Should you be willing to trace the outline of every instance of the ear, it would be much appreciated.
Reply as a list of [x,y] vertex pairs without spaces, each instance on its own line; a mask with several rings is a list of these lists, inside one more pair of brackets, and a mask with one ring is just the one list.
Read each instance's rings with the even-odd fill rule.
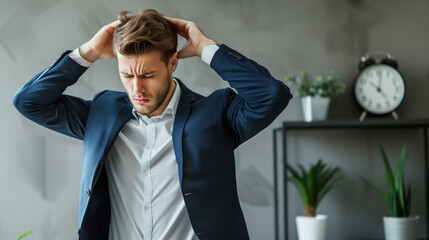
[[175,53],[170,57],[168,65],[168,70],[169,68],[170,73],[172,73],[176,70],[178,63],[178,52]]

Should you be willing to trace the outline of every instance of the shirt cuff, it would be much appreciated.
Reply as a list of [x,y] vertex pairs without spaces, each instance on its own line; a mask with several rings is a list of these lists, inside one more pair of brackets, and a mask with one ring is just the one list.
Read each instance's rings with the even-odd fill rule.
[[86,67],[88,68],[92,63],[88,61],[81,56],[79,52],[79,48],[77,48],[68,54],[70,58],[74,60],[75,62],[84,67]]
[[209,65],[210,65],[211,62],[214,55],[219,48],[217,45],[209,45],[205,47],[204,47],[202,51],[201,58],[203,61]]

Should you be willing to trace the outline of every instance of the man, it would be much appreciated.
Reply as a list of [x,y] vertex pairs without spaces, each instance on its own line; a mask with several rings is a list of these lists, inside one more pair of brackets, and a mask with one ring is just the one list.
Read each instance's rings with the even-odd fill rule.
[[[194,22],[164,17],[154,10],[146,10],[135,16],[128,16],[126,11],[120,13],[119,20],[103,27],[92,39],[73,51],[67,51],[52,65],[34,77],[14,95],[14,105],[26,117],[48,128],[84,141],[79,211],[79,239],[108,239],[112,240],[155,239],[248,239],[248,233],[237,195],[234,159],[234,149],[269,125],[285,108],[292,96],[285,85],[271,76],[267,70],[239,53],[206,37]],[[64,90],[75,83],[93,61],[102,58],[117,58],[120,76],[126,92],[102,91],[89,101],[63,94]],[[236,90],[238,94],[229,88],[217,90],[207,98],[192,92],[178,79],[171,77],[180,59],[198,55]],[[177,33],[187,39],[185,46],[177,53]]]

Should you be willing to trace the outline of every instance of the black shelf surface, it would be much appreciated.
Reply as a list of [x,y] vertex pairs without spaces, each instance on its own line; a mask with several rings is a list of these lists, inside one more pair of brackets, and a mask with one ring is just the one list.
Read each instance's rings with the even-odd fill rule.
[[283,127],[278,127],[274,130],[282,130],[284,127],[288,129],[306,129],[329,128],[383,128],[387,128],[398,127],[405,128],[410,127],[412,128],[424,126],[429,126],[429,119],[401,119],[397,120],[391,119],[372,119],[368,120],[361,121],[357,120],[340,120],[318,121],[309,122],[299,121],[283,121]]

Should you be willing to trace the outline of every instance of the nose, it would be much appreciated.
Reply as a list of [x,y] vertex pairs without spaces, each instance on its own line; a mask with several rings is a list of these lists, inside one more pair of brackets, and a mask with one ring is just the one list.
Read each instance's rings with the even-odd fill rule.
[[132,82],[133,88],[133,92],[136,94],[140,94],[145,92],[145,88],[142,80],[137,77],[134,77]]

